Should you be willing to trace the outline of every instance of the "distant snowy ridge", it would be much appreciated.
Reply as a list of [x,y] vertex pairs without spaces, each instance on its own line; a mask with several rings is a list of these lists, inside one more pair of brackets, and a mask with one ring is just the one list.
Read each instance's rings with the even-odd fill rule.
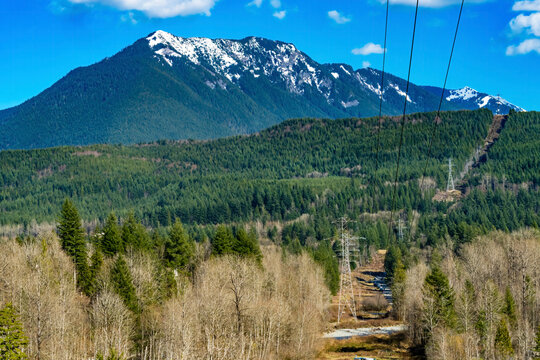
[[[366,102],[374,102],[383,92],[383,102],[394,106],[406,96],[404,79],[391,76],[386,77],[384,88],[380,88],[381,72],[372,68],[355,69],[345,64],[319,64],[298,49],[293,44],[256,37],[249,37],[240,40],[212,39],[199,37],[185,38],[160,30],[149,35],[146,40],[156,59],[164,66],[172,67],[181,62],[186,62],[194,67],[203,67],[211,76],[204,83],[213,90],[228,90],[230,85],[234,84],[242,88],[246,77],[267,81],[295,95],[312,97],[315,93],[327,104],[348,112],[355,108],[362,109]],[[511,109],[518,111],[526,110],[501,98],[483,93],[466,86],[460,89],[445,91],[445,110],[488,108],[496,114],[507,113]],[[412,106],[410,111],[424,111],[437,104],[438,100],[433,100],[433,105],[426,105],[426,95],[412,88],[407,96],[407,102]],[[429,92],[434,99],[439,98],[441,89],[436,87],[421,87]]]
[[320,71],[315,70],[316,64],[297,49],[294,45],[275,41],[275,46],[266,46],[263,38],[251,37],[241,40],[213,39],[196,37],[190,38],[182,38],[160,30],[152,34],[147,38],[149,45],[169,66],[173,66],[175,59],[184,57],[194,64],[202,65],[210,70],[227,77],[232,83],[249,73],[256,78],[262,75],[270,76],[277,75],[286,83],[289,91],[299,94],[303,93],[303,84],[314,86],[322,93],[328,93],[329,80],[322,76]]
[[[213,39],[196,37],[184,38],[159,30],[149,35],[146,39],[150,48],[154,51],[155,57],[163,61],[164,65],[173,66],[176,60],[183,58],[196,65],[200,65],[212,72],[226,77],[230,81],[237,84],[243,76],[251,76],[257,78],[264,74],[272,83],[283,82],[289,92],[300,95],[305,94],[306,88],[310,88],[323,96],[328,104],[339,104],[345,109],[358,106],[360,101],[352,95],[336,91],[336,83],[346,79],[354,82],[365,92],[380,96],[381,92],[380,79],[380,72],[371,68],[355,70],[348,66],[333,64],[321,65],[311,59],[291,44],[254,37],[249,37],[241,40]],[[395,82],[389,82],[385,87],[385,97],[393,95],[405,98],[405,92]],[[407,102],[414,103],[410,96],[407,96]],[[208,85],[215,89],[215,84],[209,81]]]
[[475,105],[479,108],[483,108],[488,107],[497,114],[501,113],[505,113],[508,108],[519,112],[527,110],[515,105],[500,97],[481,93],[476,90],[466,86],[466,87],[454,90],[448,90],[446,98],[447,101],[458,103],[459,102],[467,102]]

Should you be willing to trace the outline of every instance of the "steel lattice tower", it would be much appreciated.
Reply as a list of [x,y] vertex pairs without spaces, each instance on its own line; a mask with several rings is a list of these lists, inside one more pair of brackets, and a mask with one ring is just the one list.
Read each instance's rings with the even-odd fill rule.
[[404,230],[407,228],[404,224],[403,219],[402,221],[401,216],[398,221],[398,237],[400,241],[403,241],[404,234]]
[[449,158],[449,161],[448,166],[449,170],[447,186],[446,192],[455,190],[454,181],[452,173],[452,158]]
[[344,217],[340,219],[341,227],[341,233],[340,237],[341,245],[340,280],[339,305],[338,306],[338,323],[340,322],[347,307],[355,320],[357,319],[356,308],[350,263],[351,257],[351,246],[354,245],[350,242],[354,239],[346,232],[345,227],[347,221]]

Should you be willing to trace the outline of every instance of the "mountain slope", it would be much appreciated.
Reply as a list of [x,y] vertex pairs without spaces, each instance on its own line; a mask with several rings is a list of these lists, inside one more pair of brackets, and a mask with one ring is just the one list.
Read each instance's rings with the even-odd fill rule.
[[[158,139],[206,139],[254,132],[293,117],[364,117],[378,114],[380,91],[380,72],[372,68],[355,70],[344,64],[319,64],[291,44],[254,37],[236,40],[197,38],[181,38],[162,31],[157,31],[131,45],[115,55],[91,66],[77,68],[39,95],[16,107],[0,111],[0,149],[49,147],[59,145],[81,145],[97,143],[132,143],[152,141]],[[405,80],[389,75],[385,82],[383,113],[396,116],[403,111]],[[430,111],[436,108],[440,97],[434,89],[414,85],[410,86],[408,112]],[[444,109],[473,108],[460,102],[445,101]]]

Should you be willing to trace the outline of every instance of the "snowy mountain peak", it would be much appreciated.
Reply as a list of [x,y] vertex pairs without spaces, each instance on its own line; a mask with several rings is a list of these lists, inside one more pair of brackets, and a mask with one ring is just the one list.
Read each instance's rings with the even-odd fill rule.
[[478,96],[478,92],[474,89],[471,88],[467,86],[464,87],[456,90],[450,90],[450,94],[446,99],[446,100],[451,101],[457,99],[464,100],[468,100],[470,99]]
[[[297,49],[293,44],[256,37],[247,37],[241,40],[213,39],[198,37],[184,38],[159,30],[149,35],[146,39],[155,59],[163,66],[172,67],[182,64],[198,68],[197,71],[205,77],[204,83],[213,90],[229,90],[233,84],[240,87],[247,86],[246,79],[262,79],[295,95],[311,96],[315,95],[331,106],[336,106],[342,109],[360,108],[367,98],[378,97],[383,93],[383,101],[394,103],[405,97],[410,104],[422,104],[426,101],[418,98],[418,94],[413,96],[404,92],[406,85],[402,79],[395,77],[387,77],[383,89],[380,84],[381,72],[372,68],[354,69],[348,64],[319,64]],[[448,102],[455,104],[451,109],[468,109],[487,108],[496,113],[506,113],[511,109],[519,111],[524,110],[503,99],[479,92],[472,88],[467,86],[454,90],[446,90],[445,97]],[[441,89],[435,91],[431,93],[439,98]]]
[[463,88],[455,90],[449,90],[446,99],[447,101],[459,103],[467,102],[472,103],[479,108],[488,108],[497,114],[507,113],[511,109],[518,111],[525,111],[524,109],[509,102],[499,96],[493,96],[485,93],[481,93],[467,86]]
[[163,31],[157,31],[147,37],[148,45],[154,52],[156,58],[169,66],[173,66],[176,61],[182,59],[204,67],[211,72],[224,76],[233,83],[238,83],[239,79],[245,76],[252,76],[257,78],[263,74],[275,82],[277,77],[286,84],[288,91],[303,95],[306,86],[315,87],[320,93],[327,93],[329,82],[326,78],[320,78],[320,71],[316,70],[317,64],[299,50],[292,44],[255,37],[250,37],[240,40],[197,38],[182,38]]

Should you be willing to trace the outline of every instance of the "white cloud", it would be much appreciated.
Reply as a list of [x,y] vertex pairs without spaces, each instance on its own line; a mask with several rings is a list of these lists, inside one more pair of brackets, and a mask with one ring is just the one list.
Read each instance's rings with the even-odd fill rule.
[[[435,8],[439,8],[453,5],[461,3],[461,0],[422,0],[418,2],[420,7]],[[390,4],[403,5],[407,5],[416,6],[416,0],[390,0]],[[491,0],[469,0],[468,3],[480,3],[489,1]],[[386,0],[379,0],[380,3],[386,3]]]
[[282,11],[278,11],[274,12],[273,16],[279,19],[283,19],[286,15],[286,11],[284,10],[280,10]]
[[540,11],[532,14],[528,15],[521,14],[514,18],[510,22],[510,27],[514,32],[519,33],[523,31],[527,31],[527,32],[535,35],[536,36],[540,36]]
[[506,55],[510,56],[526,54],[534,51],[540,54],[540,39],[527,39],[522,42],[518,45],[516,46],[512,45],[507,47],[506,51]]
[[272,7],[276,8],[276,9],[281,7],[281,0],[271,0],[270,2]]
[[95,4],[97,3],[109,6],[122,10],[135,10],[143,12],[149,17],[162,18],[166,18],[178,16],[185,16],[197,14],[204,14],[208,16],[210,15],[210,11],[218,0],[68,0],[72,3],[81,4]]
[[250,2],[246,5],[249,6],[255,6],[259,8],[262,4],[262,0],[254,0]]
[[512,10],[517,11],[540,11],[540,0],[528,0],[530,1],[524,0],[526,1],[518,1],[513,5]]
[[134,25],[138,23],[137,19],[135,17],[133,12],[129,12],[128,14],[125,14],[121,16],[121,21],[125,22],[129,22]]
[[343,24],[348,22],[352,19],[341,14],[338,11],[334,10],[333,10],[328,12],[328,16],[332,19],[337,23],[339,24]]
[[382,54],[385,50],[378,44],[370,43],[365,44],[363,47],[353,49],[352,52],[355,55],[363,55],[378,54]]
[[368,61],[364,61],[363,60],[362,65],[363,68],[367,68],[371,66],[371,63]]

